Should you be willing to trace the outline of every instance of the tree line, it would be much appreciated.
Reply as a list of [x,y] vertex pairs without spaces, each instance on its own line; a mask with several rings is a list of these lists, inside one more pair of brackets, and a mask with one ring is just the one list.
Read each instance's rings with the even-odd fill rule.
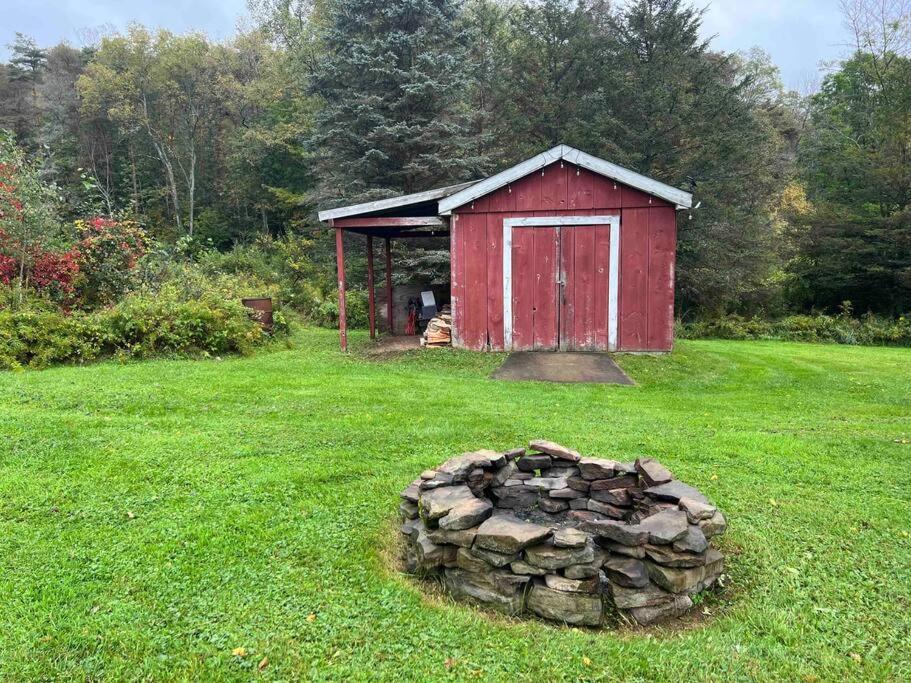
[[46,49],[19,35],[0,71],[0,128],[12,131],[21,149],[40,162],[41,174],[59,195],[59,216],[66,221],[90,214],[136,218],[157,240],[224,251],[265,234],[309,234],[313,251],[331,249],[315,219],[315,209],[411,192],[488,175],[558,143],[566,143],[694,193],[700,208],[680,216],[677,277],[678,309],[682,316],[848,309],[894,315],[911,311],[911,19],[903,4],[846,0],[841,7],[855,42],[849,54],[825,73],[817,92],[802,95],[783,88],[778,69],[763,52],[723,53],[701,35],[703,11],[684,0],[632,0],[622,5],[595,0],[251,0],[255,26],[224,42],[135,26],[79,49],[63,43]]

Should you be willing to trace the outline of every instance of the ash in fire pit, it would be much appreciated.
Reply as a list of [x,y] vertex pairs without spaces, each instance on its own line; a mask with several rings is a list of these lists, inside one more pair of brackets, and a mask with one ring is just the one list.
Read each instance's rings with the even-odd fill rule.
[[709,541],[726,529],[726,518],[696,489],[673,478],[673,474],[653,458],[642,458],[633,463],[583,457],[577,452],[549,441],[532,441],[528,448],[503,453],[483,450],[454,457],[433,470],[427,470],[401,494],[402,533],[406,536],[406,568],[412,573],[441,575],[448,591],[456,598],[477,602],[515,616],[527,611],[547,619],[570,624],[597,626],[613,610],[640,625],[682,614],[693,606],[692,596],[712,586],[723,570],[723,557]]

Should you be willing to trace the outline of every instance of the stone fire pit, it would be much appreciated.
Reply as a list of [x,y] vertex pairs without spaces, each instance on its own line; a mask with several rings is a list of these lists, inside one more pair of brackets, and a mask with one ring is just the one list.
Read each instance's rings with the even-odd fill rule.
[[586,456],[549,441],[532,441],[528,448],[503,453],[485,450],[460,455],[423,474],[401,493],[402,532],[406,538],[405,566],[410,573],[441,576],[449,594],[514,615],[530,612],[544,618],[568,624],[599,626],[611,612],[639,624],[682,614],[693,606],[692,596],[712,586],[723,570],[723,556],[709,541],[726,530],[725,518],[700,491],[678,480],[656,460],[643,457],[630,464]]

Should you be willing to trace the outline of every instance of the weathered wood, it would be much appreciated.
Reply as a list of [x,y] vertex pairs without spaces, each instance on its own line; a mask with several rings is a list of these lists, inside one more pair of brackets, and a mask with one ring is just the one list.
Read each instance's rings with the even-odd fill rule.
[[534,317],[533,346],[536,350],[556,350],[558,346],[558,309],[557,304],[560,288],[558,281],[559,243],[559,230],[554,227],[534,228],[534,270],[535,282],[533,319]]
[[393,298],[392,275],[392,264],[391,241],[388,237],[384,239],[385,253],[385,283],[387,307],[387,322],[390,335],[394,335],[394,311]]
[[333,219],[332,223],[334,227],[349,228],[371,228],[394,227],[442,227],[447,225],[446,221],[436,216],[425,216],[421,217],[358,217]]
[[336,227],[337,274],[338,272],[338,298],[339,320],[340,345],[342,352],[347,352],[347,335],[346,302],[345,273],[343,229]]
[[621,274],[620,295],[620,348],[627,351],[636,351],[647,350],[648,262],[648,217],[649,209],[645,208],[624,209],[622,214],[623,228],[621,239],[620,270]]
[[486,214],[466,214],[460,220],[460,229],[464,232],[465,246],[464,258],[465,258],[464,269],[465,274],[464,287],[465,296],[461,334],[462,340],[466,348],[477,350],[485,350],[487,346],[487,267]]
[[375,293],[374,270],[374,252],[373,237],[368,235],[366,240],[367,256],[367,274],[368,296],[368,308],[369,330],[370,338],[374,340],[376,336],[375,313]]
[[673,343],[674,306],[674,280],[676,237],[676,215],[674,209],[666,207],[649,208],[649,282],[648,321],[647,344],[649,350],[660,351],[670,351]]

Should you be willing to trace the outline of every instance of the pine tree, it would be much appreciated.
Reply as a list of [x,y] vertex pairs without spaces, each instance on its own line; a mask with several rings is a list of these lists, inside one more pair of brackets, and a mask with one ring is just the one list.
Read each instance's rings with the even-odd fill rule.
[[470,82],[465,61],[460,0],[338,0],[331,5],[323,39],[325,50],[315,66],[310,89],[326,103],[317,116],[310,144],[320,180],[317,201],[323,205],[366,200],[422,190],[475,177],[483,161],[468,130],[468,113],[463,101]]

